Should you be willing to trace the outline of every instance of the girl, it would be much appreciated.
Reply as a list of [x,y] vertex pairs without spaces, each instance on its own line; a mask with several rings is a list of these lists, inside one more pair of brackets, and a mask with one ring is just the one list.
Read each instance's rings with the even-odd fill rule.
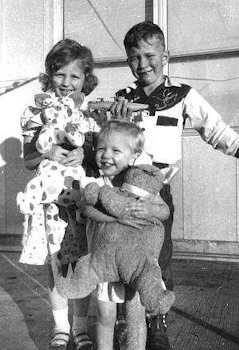
[[[86,47],[73,40],[67,39],[60,41],[51,49],[46,58],[45,63],[45,67],[46,73],[39,76],[42,83],[42,90],[53,96],[65,98],[74,91],[82,92],[86,95],[90,94],[97,85],[98,79],[93,73],[94,63],[91,51]],[[59,295],[55,287],[51,264],[55,262],[48,260],[48,277],[49,295],[51,303],[54,322],[53,337],[50,343],[50,350],[65,350],[69,341],[71,331],[74,340],[76,350],[82,349],[87,350],[92,349],[92,343],[87,333],[87,315],[90,298],[89,297],[79,300],[73,300],[73,324],[71,329],[68,318],[68,300]],[[24,144],[24,161],[28,169],[36,169],[43,159],[47,159],[56,161],[68,167],[71,166],[76,167],[82,163],[83,157],[83,152],[82,148],[65,148],[59,145],[54,145],[48,153],[40,154],[36,149],[35,143],[42,125],[41,119],[38,113],[33,113],[34,108],[29,107],[22,118],[21,122],[23,130]],[[74,206],[66,207],[58,205],[60,214],[57,222],[63,222],[65,233],[61,246],[61,250],[58,255],[63,267],[62,271],[67,273],[68,265],[73,263],[77,260],[79,253],[79,233],[84,226],[77,222]],[[46,228],[44,225],[44,213],[46,209],[43,204],[41,210],[33,214],[28,221],[28,237],[32,236],[38,237],[40,229],[43,233],[43,238]],[[26,256],[27,252],[23,250],[21,258],[21,262],[32,263],[30,255]],[[35,254],[39,253],[40,246],[35,242]],[[31,123],[27,123],[30,119]]]
[[[116,318],[116,303],[122,303],[126,300],[127,339],[126,344],[127,350],[144,350],[146,339],[145,310],[141,304],[138,295],[134,291],[125,289],[121,282],[115,283],[104,283],[99,285],[97,290],[98,316],[96,331],[98,350],[113,350],[113,337]],[[97,136],[96,157],[96,162],[100,173],[103,175],[101,179],[105,183],[112,186],[121,186],[123,180],[124,170],[129,166],[140,162],[144,145],[144,139],[143,132],[139,127],[132,123],[121,120],[112,120],[104,126]],[[151,203],[146,201],[141,201],[130,208],[136,218],[146,219],[156,217],[161,220],[167,218],[168,212],[168,208],[164,201],[160,204]],[[101,225],[101,218],[95,209],[92,213],[92,208],[86,208],[84,213],[88,216],[87,225],[87,232],[88,246],[91,247],[94,237],[97,232],[98,225]],[[107,217],[102,219],[102,222],[116,220],[111,217],[108,220]],[[144,156],[143,163],[147,159]]]

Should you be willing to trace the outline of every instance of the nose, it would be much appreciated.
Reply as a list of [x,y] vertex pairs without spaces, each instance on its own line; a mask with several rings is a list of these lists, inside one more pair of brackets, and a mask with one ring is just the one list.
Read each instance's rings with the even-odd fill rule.
[[109,149],[105,149],[102,155],[102,159],[103,159],[106,160],[104,159],[109,159],[111,155],[111,153]]
[[139,63],[138,67],[141,68],[147,67],[148,64],[147,59],[147,58],[142,56],[142,57],[139,58]]
[[66,87],[70,85],[70,77],[66,76],[64,76],[64,79],[62,81],[62,85]]

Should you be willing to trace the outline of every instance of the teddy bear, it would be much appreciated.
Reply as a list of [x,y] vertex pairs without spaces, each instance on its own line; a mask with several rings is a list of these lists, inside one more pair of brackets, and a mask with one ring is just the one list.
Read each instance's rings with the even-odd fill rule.
[[56,286],[60,294],[68,298],[81,298],[91,293],[99,283],[104,282],[121,281],[138,292],[142,303],[148,312],[165,314],[169,310],[175,299],[174,293],[166,289],[162,279],[161,269],[157,262],[164,238],[164,226],[160,220],[154,219],[153,222],[141,219],[136,221],[128,209],[128,205],[143,197],[158,204],[162,200],[159,193],[163,185],[164,177],[162,173],[156,166],[146,164],[129,167],[124,174],[124,182],[121,188],[115,188],[105,185],[101,187],[93,182],[87,185],[84,190],[85,201],[87,205],[93,206],[93,210],[112,216],[117,221],[98,224],[99,228],[90,253],[85,256],[79,258],[74,271],[66,283],[63,278],[58,278]]

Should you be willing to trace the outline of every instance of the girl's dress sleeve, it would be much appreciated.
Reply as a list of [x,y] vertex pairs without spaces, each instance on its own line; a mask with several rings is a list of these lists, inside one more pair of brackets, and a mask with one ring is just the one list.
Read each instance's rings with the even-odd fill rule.
[[38,108],[34,106],[28,106],[21,117],[20,122],[20,123],[22,130],[22,136],[34,136],[35,132],[41,127],[42,127],[43,123],[41,117],[41,110]]

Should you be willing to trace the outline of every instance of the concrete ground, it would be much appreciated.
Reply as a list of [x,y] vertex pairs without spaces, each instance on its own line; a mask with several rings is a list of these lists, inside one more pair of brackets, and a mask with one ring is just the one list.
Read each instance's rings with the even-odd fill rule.
[[[175,290],[177,297],[175,304],[169,314],[168,323],[168,331],[171,341],[174,350],[206,350],[210,349],[219,350],[239,350],[239,264],[227,263],[214,262],[173,260],[173,267],[175,286]],[[4,250],[0,254],[0,350],[47,350],[51,338],[52,324],[51,308],[48,298],[45,266],[31,266],[23,265],[18,262],[20,252],[8,252]],[[89,322],[90,333],[94,339],[95,313],[95,304],[93,299],[91,304]],[[74,350],[73,344],[69,344],[69,350]]]

